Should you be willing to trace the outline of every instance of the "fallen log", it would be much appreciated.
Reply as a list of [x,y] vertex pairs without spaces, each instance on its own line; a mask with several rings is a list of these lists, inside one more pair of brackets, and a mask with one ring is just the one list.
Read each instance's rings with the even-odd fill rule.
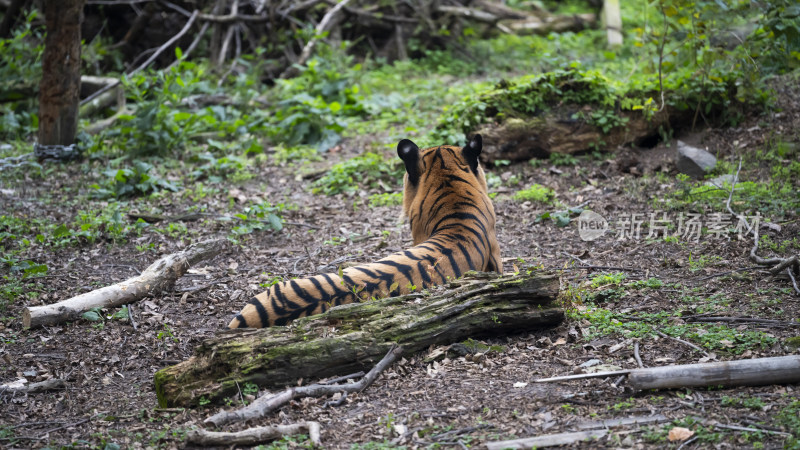
[[636,390],[718,386],[751,386],[800,382],[800,355],[790,355],[788,356],[760,358],[732,361],[668,366],[561,376],[535,380],[536,383],[627,375],[631,387]]
[[487,162],[502,160],[522,161],[537,157],[545,157],[552,153],[571,154],[584,151],[602,144],[604,148],[612,149],[626,144],[637,143],[657,133],[660,127],[668,126],[669,116],[665,111],[648,118],[638,111],[623,111],[618,114],[627,121],[625,126],[615,127],[606,133],[600,128],[586,121],[572,118],[577,108],[573,105],[554,109],[537,117],[508,119],[502,124],[491,123],[479,127],[476,132],[483,135],[486,143],[480,157]]
[[298,379],[320,378],[345,374],[366,368],[375,363],[395,345],[400,345],[411,354],[433,345],[449,344],[469,337],[504,334],[555,325],[564,319],[563,310],[553,304],[559,289],[559,279],[551,273],[537,273],[503,276],[473,273],[427,294],[414,294],[334,307],[324,314],[300,319],[287,327],[229,330],[201,344],[191,358],[177,365],[163,369],[155,374],[156,393],[161,407],[198,405],[203,398],[203,403],[216,402],[234,393],[246,383],[272,388],[296,385]]
[[789,355],[791,356],[761,358],[732,361],[670,366],[632,370],[628,377],[631,387],[638,390],[711,386],[746,386],[792,383],[800,382],[800,355]]
[[214,256],[221,252],[225,246],[225,240],[219,239],[205,241],[194,244],[180,252],[165,256],[149,266],[140,275],[118,283],[73,297],[50,305],[27,307],[23,310],[23,327],[30,328],[46,325],[51,325],[79,318],[84,312],[97,307],[111,307],[120,306],[159,292],[172,286],[175,281],[182,276],[191,265]]

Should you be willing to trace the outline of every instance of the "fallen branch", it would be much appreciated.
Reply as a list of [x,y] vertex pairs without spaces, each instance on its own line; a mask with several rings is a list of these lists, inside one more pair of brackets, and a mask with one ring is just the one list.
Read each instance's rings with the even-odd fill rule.
[[142,274],[119,283],[73,297],[57,303],[43,306],[28,307],[23,310],[23,327],[30,328],[45,325],[51,325],[79,318],[84,312],[97,307],[116,307],[168,289],[191,265],[214,256],[222,251],[226,241],[219,239],[197,243],[180,252],[163,257],[144,270]]
[[249,405],[234,411],[222,411],[205,420],[204,423],[219,426],[232,422],[249,420],[263,417],[288,403],[292,400],[305,397],[318,397],[340,393],[358,392],[364,390],[376,380],[379,374],[391,365],[403,352],[403,348],[398,346],[391,349],[382,360],[359,381],[343,385],[333,385],[319,384],[290,388],[278,394],[261,396]]
[[409,353],[420,351],[434,345],[448,345],[470,337],[505,334],[552,326],[561,322],[564,316],[564,310],[554,304],[559,288],[558,277],[543,270],[529,274],[501,276],[494,274],[470,273],[461,279],[451,282],[443,289],[433,289],[424,295],[418,293],[337,306],[322,314],[295,320],[290,326],[232,330],[221,333],[198,346],[191,358],[177,365],[160,370],[155,375],[156,392],[161,407],[198,405],[201,399],[217,403],[238,391],[237,384],[251,383],[268,388],[279,388],[295,385],[298,379],[321,378],[346,374],[369,367],[381,359],[393,345],[400,345]]
[[572,444],[590,439],[598,439],[603,437],[609,432],[606,430],[590,430],[584,431],[562,433],[510,440],[489,442],[486,445],[488,450],[519,449],[525,449],[566,445]]
[[574,375],[535,380],[535,382],[563,381],[584,378],[608,377],[626,374],[632,388],[638,390],[711,386],[751,386],[800,382],[800,355],[762,358],[744,360],[669,366],[618,371],[600,372],[589,374]]
[[656,334],[664,338],[673,340],[677,342],[681,343],[697,351],[702,353],[706,356],[708,356],[708,353],[698,346],[692,343],[682,339],[676,337],[670,336],[662,332],[655,330]]
[[13,382],[4,384],[0,384],[0,394],[7,393],[35,393],[66,388],[66,382],[61,379],[51,379],[39,382],[28,384],[27,379],[22,378]]
[[[132,75],[142,70],[151,64],[161,53],[174,44],[185,34],[187,33],[196,19],[200,11],[195,10],[183,28],[154,52],[147,60],[138,67],[129,73],[128,76]],[[87,104],[107,91],[115,87],[122,82],[118,79],[117,82],[108,84],[80,102],[80,106]]]
[[750,252],[749,256],[752,261],[762,266],[772,266],[768,269],[773,276],[785,271],[792,283],[794,289],[799,296],[800,294],[800,287],[795,277],[795,271],[800,272],[800,255],[796,255],[786,258],[780,258],[776,257],[770,258],[766,258],[760,257],[757,253],[759,242],[759,224],[757,219],[751,228],[744,216],[736,213],[731,206],[731,202],[735,187],[738,181],[743,159],[740,158],[737,171],[731,183],[731,187],[726,204],[726,209],[747,227],[746,234],[752,230],[753,234],[754,244]]
[[277,439],[284,436],[308,433],[310,441],[317,446],[321,445],[320,436],[320,424],[316,422],[311,421],[285,425],[276,425],[252,428],[237,432],[216,432],[199,429],[188,430],[187,439],[190,443],[205,446],[223,446],[227,447],[240,446],[251,446]]

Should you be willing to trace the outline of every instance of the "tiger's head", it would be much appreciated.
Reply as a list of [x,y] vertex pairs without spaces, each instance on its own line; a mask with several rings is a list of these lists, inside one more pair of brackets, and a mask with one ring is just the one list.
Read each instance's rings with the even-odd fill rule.
[[419,244],[431,236],[434,218],[446,214],[455,209],[471,206],[482,210],[486,208],[491,216],[491,227],[494,228],[494,213],[488,194],[488,188],[484,172],[479,163],[479,158],[482,148],[482,137],[476,133],[463,148],[445,145],[421,149],[409,139],[403,139],[398,143],[397,151],[405,166],[403,201],[403,211],[405,216],[409,218],[414,244]]

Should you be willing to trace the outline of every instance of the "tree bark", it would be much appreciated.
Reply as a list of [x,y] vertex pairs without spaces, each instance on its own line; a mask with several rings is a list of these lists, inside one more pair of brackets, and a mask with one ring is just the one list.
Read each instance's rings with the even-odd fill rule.
[[190,359],[155,373],[155,384],[159,403],[162,407],[198,405],[200,401],[219,401],[247,383],[270,388],[296,385],[297,380],[341,375],[366,368],[378,361],[396,343],[412,354],[433,345],[453,343],[469,337],[504,334],[555,325],[564,319],[563,310],[553,305],[559,289],[559,279],[551,274],[538,272],[532,275],[500,276],[481,274],[466,277],[430,294],[413,294],[336,307],[324,314],[300,319],[287,327],[229,330],[201,344]]
[[77,132],[80,83],[81,55],[81,26],[85,0],[45,0],[44,7],[47,33],[43,58],[43,72],[40,84],[39,128],[38,141],[39,145],[71,145],[74,141]]
[[800,382],[800,355],[789,355],[791,356],[759,358],[743,360],[707,363],[670,366],[632,370],[628,376],[629,383],[633,389],[640,390],[674,388],[716,386],[720,385],[731,386],[779,384]]
[[53,304],[34,307],[28,307],[23,310],[23,326],[27,328],[45,325],[51,325],[78,318],[85,312],[96,307],[107,307],[120,306],[137,300],[170,287],[177,279],[181,277],[190,266],[202,260],[212,257],[221,252],[225,244],[225,240],[211,240],[194,244],[183,251],[163,257],[144,270],[142,274],[119,283],[73,297],[69,299]]

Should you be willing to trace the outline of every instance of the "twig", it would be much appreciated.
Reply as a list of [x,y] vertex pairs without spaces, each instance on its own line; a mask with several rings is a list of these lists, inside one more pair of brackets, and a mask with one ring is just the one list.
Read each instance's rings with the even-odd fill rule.
[[655,331],[659,336],[670,339],[674,340],[690,347],[702,353],[706,356],[709,354],[696,345],[682,339],[675,337],[670,336],[665,334],[662,332],[655,330]]
[[774,434],[784,436],[791,436],[793,434],[779,431],[775,431],[761,428],[751,428],[733,425],[727,425],[716,423],[712,425],[717,428],[727,429],[739,431],[754,432],[760,432],[770,434]]
[[332,379],[319,382],[318,384],[325,385],[330,385],[334,384],[351,379],[355,379],[363,377],[366,373],[362,371],[361,371],[348,375],[337,377]]
[[128,308],[128,315],[130,323],[134,331],[138,331],[138,327],[137,323],[134,318],[133,303],[127,304]]
[[194,50],[203,38],[205,33],[209,27],[210,23],[206,21],[201,27],[192,43],[187,48],[183,53],[181,59],[177,59],[164,69],[165,71],[169,71],[183,60],[189,57],[189,56]]
[[280,76],[280,78],[288,78],[294,75],[297,71],[296,66],[302,66],[310,57],[314,49],[322,34],[326,31],[328,26],[337,13],[348,4],[350,0],[342,0],[328,11],[317,26],[315,30],[315,36],[307,42],[295,64],[286,69]]
[[[192,14],[187,22],[181,30],[175,35],[160,47],[143,63],[138,67],[129,73],[128,75],[132,75],[142,70],[148,66],[164,51],[180,39],[189,30],[199,14],[199,10],[195,10]],[[110,83],[99,89],[85,99],[80,102],[81,106],[93,100],[105,92],[119,85],[121,81],[118,80],[114,83]]]
[[793,272],[796,267],[800,271],[800,256],[794,255],[788,258],[763,258],[757,255],[759,243],[759,227],[757,223],[751,227],[747,222],[745,217],[733,211],[732,207],[730,206],[734,190],[738,179],[742,164],[742,158],[740,158],[738,168],[731,185],[730,192],[726,204],[727,210],[746,226],[747,230],[745,234],[753,233],[754,244],[750,252],[750,259],[757,264],[764,266],[774,266],[768,270],[772,275],[776,275],[782,271],[786,270],[792,282],[793,287],[798,295],[800,295],[800,288],[798,285]]
[[389,351],[383,359],[358,382],[342,385],[325,385],[319,384],[290,388],[278,394],[262,396],[246,407],[233,411],[222,411],[205,420],[204,424],[212,424],[218,427],[231,422],[247,420],[262,417],[279,408],[294,399],[306,397],[318,397],[339,392],[357,392],[365,389],[374,382],[378,375],[391,365],[402,353],[403,348],[397,345]]
[[535,383],[551,382],[593,378],[604,378],[622,375],[628,375],[630,372],[630,370],[620,370],[614,371],[599,372],[580,374],[563,376],[553,377],[541,379],[534,380]]
[[320,436],[320,427],[319,423],[309,421],[286,425],[277,425],[252,428],[237,432],[214,432],[201,429],[192,429],[187,434],[188,441],[192,443],[207,446],[250,446],[282,437],[288,435],[300,434],[308,431],[309,439],[316,446],[321,445]]
[[639,353],[639,342],[635,340],[634,345],[634,357],[639,367],[640,368],[644,368],[641,357]]
[[698,436],[694,436],[694,437],[684,442],[679,446],[677,450],[680,450],[685,446],[694,442],[699,438]]

